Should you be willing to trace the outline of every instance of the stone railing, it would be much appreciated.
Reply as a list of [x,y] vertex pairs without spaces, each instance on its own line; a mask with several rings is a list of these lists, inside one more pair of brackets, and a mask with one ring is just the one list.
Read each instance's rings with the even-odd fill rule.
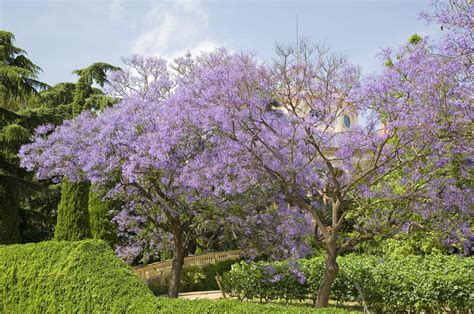
[[[228,260],[235,260],[241,257],[241,250],[234,250],[232,251],[220,252],[216,252],[186,257],[184,260],[184,267],[200,267]],[[170,274],[172,265],[172,260],[167,260],[163,261],[141,266],[135,267],[134,270],[138,277],[143,280],[147,281],[151,279],[162,278],[166,275]]]

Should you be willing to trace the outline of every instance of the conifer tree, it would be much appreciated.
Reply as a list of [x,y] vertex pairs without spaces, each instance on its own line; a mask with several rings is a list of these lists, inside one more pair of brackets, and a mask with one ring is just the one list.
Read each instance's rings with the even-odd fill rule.
[[64,178],[62,182],[61,191],[61,200],[58,207],[57,218],[57,222],[54,237],[55,240],[61,240],[74,241],[91,238],[91,231],[88,210],[89,190],[90,184],[86,182],[76,183]]
[[[97,225],[101,223],[96,218],[99,213],[94,210],[94,233],[91,232],[91,228],[88,207],[89,193],[93,194],[95,193],[89,190],[91,184],[85,183],[78,183],[72,182],[64,178],[61,188],[61,200],[58,209],[58,213],[57,224],[55,234],[55,239],[60,240],[68,240],[73,241],[92,237],[96,237],[97,233],[102,234],[102,231],[98,231]],[[91,86],[95,82],[101,86],[107,81],[106,76],[106,72],[112,70],[118,70],[120,69],[106,63],[95,63],[86,68],[73,71],[73,73],[79,76],[78,82],[76,83],[73,95],[72,112],[73,117],[78,115],[84,110],[88,109],[86,106],[88,98],[94,95],[95,89]],[[97,203],[97,197],[93,196],[94,203],[93,208]]]
[[90,224],[92,237],[95,239],[100,239],[106,241],[110,246],[114,246],[118,241],[115,225],[111,222],[111,218],[109,213],[110,209],[118,206],[117,201],[108,200],[104,200],[104,195],[103,191],[96,190],[92,186],[90,189],[88,206],[89,210]]

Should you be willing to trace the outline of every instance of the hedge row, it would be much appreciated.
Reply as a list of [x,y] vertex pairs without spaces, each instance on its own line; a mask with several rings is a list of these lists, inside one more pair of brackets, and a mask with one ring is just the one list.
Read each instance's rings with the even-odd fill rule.
[[338,314],[351,313],[343,309],[335,308],[329,308],[317,309],[313,308],[308,305],[299,305],[265,304],[260,304],[252,302],[244,302],[236,300],[223,299],[219,300],[206,300],[202,299],[198,300],[172,299],[166,298],[157,298],[160,306],[160,313],[191,313],[195,314],[210,313],[220,314],[225,313],[229,314],[233,313],[238,314],[243,313],[247,314],[252,313],[277,313],[300,314],[308,313],[325,314]]
[[116,257],[113,252],[104,241],[87,240],[78,242],[52,241],[33,244],[0,246],[0,313],[73,313],[146,312],[153,313],[159,307],[156,298],[151,292],[135,275],[130,267]]
[[[395,311],[440,311],[446,309],[466,311],[474,307],[474,259],[443,255],[391,257],[379,257],[363,255],[349,255],[338,258],[340,272],[333,286],[331,298],[339,302],[356,301],[362,304],[362,299],[370,310],[374,310],[378,312]],[[323,274],[324,262],[322,256],[310,259],[301,260],[297,263],[279,262],[269,263],[261,262],[249,264],[243,262],[233,265],[232,270],[223,275],[223,285],[226,292],[241,299],[258,299],[265,301],[282,299],[288,301],[309,299],[315,301],[319,284]]]
[[151,292],[134,274],[130,267],[117,258],[105,242],[94,240],[87,240],[77,242],[53,241],[34,244],[0,246],[0,313],[195,313],[323,313],[348,313],[338,309],[326,309],[316,310],[306,307],[260,304],[230,300],[191,300],[156,298]]

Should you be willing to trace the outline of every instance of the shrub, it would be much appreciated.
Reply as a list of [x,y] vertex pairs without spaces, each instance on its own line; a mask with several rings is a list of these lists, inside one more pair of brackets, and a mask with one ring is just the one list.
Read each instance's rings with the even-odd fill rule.
[[[364,300],[369,309],[379,311],[441,311],[447,307],[453,310],[468,310],[474,306],[474,258],[440,255],[392,257],[379,257],[363,255],[350,255],[338,258],[340,272],[333,286],[331,298],[339,302],[348,301],[356,301],[360,303]],[[295,267],[282,262],[266,263],[262,262],[250,264],[243,262],[233,265],[231,271],[224,274],[223,281],[224,291],[241,299],[259,299],[265,301],[283,299],[288,301],[306,299],[316,300],[319,283],[322,277],[324,268],[324,262],[322,256],[310,259],[300,260],[297,267],[305,276],[305,282],[297,280],[295,273]]]
[[281,299],[289,302],[306,299],[307,291],[308,286],[300,283],[294,273],[294,268],[288,265],[288,262],[276,262],[272,263],[260,262],[249,264],[243,261],[238,264],[233,265],[231,271],[224,274],[223,281],[224,290],[231,295],[236,296],[240,301],[245,299],[252,300],[257,297],[260,301],[266,302]]
[[134,274],[131,268],[117,258],[107,244],[102,241],[87,240],[78,242],[52,241],[33,244],[0,246],[0,312],[10,313],[75,312],[138,312],[155,312],[158,307],[157,300],[149,290]]

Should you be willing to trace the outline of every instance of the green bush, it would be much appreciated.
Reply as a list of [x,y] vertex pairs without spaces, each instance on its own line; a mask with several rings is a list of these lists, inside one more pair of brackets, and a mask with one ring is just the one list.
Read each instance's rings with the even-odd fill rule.
[[[364,255],[350,255],[338,258],[340,272],[333,286],[331,298],[339,302],[348,301],[356,301],[361,303],[362,298],[370,310],[381,311],[441,311],[447,307],[452,310],[468,310],[474,306],[474,259],[439,254],[426,256],[380,257]],[[323,274],[324,264],[322,256],[310,259],[300,260],[297,266],[290,266],[284,262],[265,263],[261,262],[250,264],[243,262],[233,265],[232,270],[224,274],[223,279],[224,291],[241,299],[259,299],[264,301],[281,299],[289,301],[306,299],[315,300],[317,296],[318,287]],[[295,275],[295,269],[303,273],[306,280],[301,284]]]
[[134,274],[131,268],[116,257],[108,245],[102,241],[87,240],[78,242],[52,241],[33,244],[0,246],[0,312],[11,313],[26,313],[65,312],[69,313],[98,312],[156,312],[159,306],[156,299],[151,292]]

